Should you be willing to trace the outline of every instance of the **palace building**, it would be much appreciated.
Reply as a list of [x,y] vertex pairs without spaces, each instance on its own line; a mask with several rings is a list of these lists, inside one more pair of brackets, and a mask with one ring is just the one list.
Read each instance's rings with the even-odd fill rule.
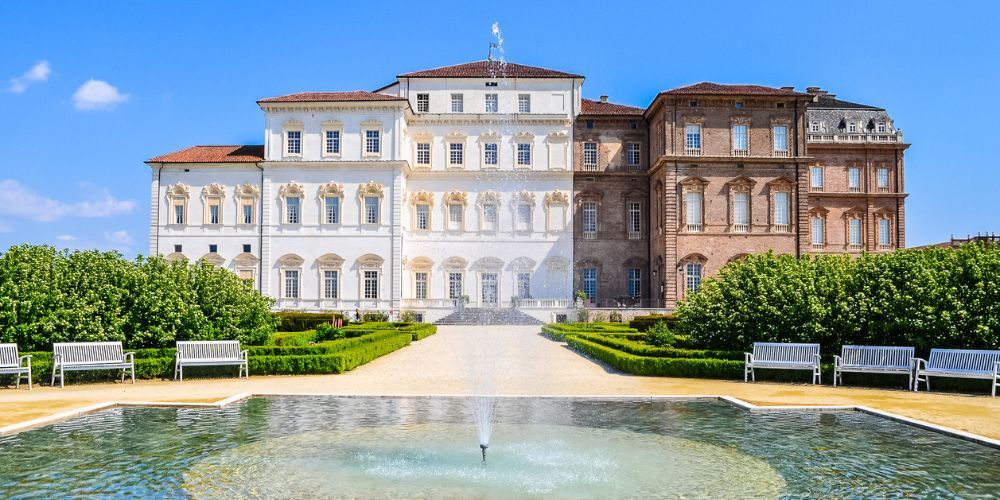
[[150,253],[172,259],[201,259],[230,270],[275,300],[278,309],[415,311],[431,322],[445,317],[461,302],[470,308],[516,308],[544,322],[572,306],[575,291],[583,291],[591,307],[669,309],[727,263],[748,254],[769,251],[794,254],[886,251],[904,246],[903,138],[883,109],[844,101],[814,87],[804,92],[751,85],[697,84],[660,93],[646,109],[582,97],[584,76],[536,67],[487,60],[397,75],[392,83],[375,91],[309,92],[262,99],[264,145],[196,146],[147,160],[152,172]]

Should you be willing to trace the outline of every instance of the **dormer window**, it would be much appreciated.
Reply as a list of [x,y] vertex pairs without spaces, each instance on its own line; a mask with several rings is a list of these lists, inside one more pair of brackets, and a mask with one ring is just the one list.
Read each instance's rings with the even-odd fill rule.
[[810,124],[810,131],[816,133],[820,132],[820,125],[818,122],[814,122]]
[[856,122],[853,122],[849,123],[848,128],[849,132],[854,133],[856,133],[858,128]]
[[885,133],[886,131],[886,124],[884,123],[880,123],[877,125],[877,129],[878,133]]
[[451,113],[460,113],[464,112],[464,98],[463,94],[453,93],[451,96]]

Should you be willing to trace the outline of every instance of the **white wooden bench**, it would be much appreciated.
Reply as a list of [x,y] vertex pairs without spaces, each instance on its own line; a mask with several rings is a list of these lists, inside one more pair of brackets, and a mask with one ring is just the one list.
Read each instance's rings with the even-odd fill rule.
[[239,366],[238,378],[245,376],[249,379],[248,360],[248,351],[240,349],[240,341],[178,341],[176,347],[176,358],[174,379],[183,380],[183,366],[230,366],[235,365]]
[[60,388],[64,386],[64,371],[122,370],[121,380],[124,384],[126,372],[130,372],[133,385],[135,383],[134,352],[125,353],[121,342],[76,342],[72,343],[54,343],[53,348],[54,357],[53,362],[52,385],[54,386],[57,375],[60,381]]
[[29,355],[19,356],[17,345],[12,343],[0,344],[0,374],[14,374],[17,376],[16,381],[16,388],[18,388],[22,378],[26,378],[28,383],[29,390],[32,390],[32,381],[31,360],[32,356]]
[[926,390],[930,390],[929,377],[984,379],[991,380],[991,393],[994,398],[1000,383],[1000,351],[994,350],[932,349],[928,361],[917,357],[915,367],[915,376],[913,386],[913,391],[918,391],[920,381],[925,382]]
[[813,375],[813,384],[821,383],[820,360],[820,344],[780,343],[754,342],[752,353],[745,353],[745,363],[744,382],[748,381],[748,377],[755,382],[754,368],[800,370],[810,370]]
[[846,372],[861,373],[894,374],[909,374],[908,387],[912,387],[915,349],[911,347],[879,346],[865,346],[843,345],[841,355],[834,357],[834,378],[833,385],[843,384],[842,374]]

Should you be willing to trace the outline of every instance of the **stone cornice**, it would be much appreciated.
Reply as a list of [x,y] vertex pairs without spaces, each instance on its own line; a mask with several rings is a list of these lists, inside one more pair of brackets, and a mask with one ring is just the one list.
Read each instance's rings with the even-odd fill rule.
[[494,124],[505,126],[509,126],[522,124],[531,125],[547,124],[571,127],[573,122],[570,116],[561,114],[510,114],[488,113],[477,114],[469,113],[445,113],[441,114],[422,114],[409,117],[407,121],[410,125],[431,125],[454,124],[471,125]]

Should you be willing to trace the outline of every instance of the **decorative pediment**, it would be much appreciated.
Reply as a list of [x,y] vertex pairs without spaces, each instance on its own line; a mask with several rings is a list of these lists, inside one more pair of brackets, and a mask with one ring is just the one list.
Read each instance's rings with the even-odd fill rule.
[[252,254],[253,253],[243,252],[236,256],[233,260],[234,264],[238,266],[256,266],[260,262],[259,258]]
[[812,207],[809,211],[810,216],[826,216],[829,212],[829,210],[825,208],[820,206],[815,206],[817,207]]
[[701,112],[686,112],[681,115],[682,119],[685,123],[696,124],[703,124],[705,120],[705,114]]
[[202,197],[225,197],[225,187],[220,184],[216,183],[212,183],[203,187],[202,192]]
[[569,269],[570,265],[570,261],[568,258],[560,256],[550,256],[543,261],[543,265],[550,271],[565,271]]
[[299,184],[294,181],[289,182],[289,183],[281,185],[279,189],[279,196],[286,198],[293,197],[304,197],[304,188],[302,184]]
[[381,120],[373,119],[368,119],[361,122],[361,127],[372,128],[381,128],[382,124]]
[[604,192],[597,190],[589,189],[580,192],[576,194],[575,198],[577,203],[590,202],[597,202],[599,205],[603,200]]
[[289,253],[284,255],[278,259],[277,258],[277,263],[282,267],[301,267],[304,262],[303,258],[296,254]]
[[303,128],[304,126],[303,122],[300,120],[292,118],[284,121],[282,126],[285,128]]
[[544,201],[546,205],[569,205],[569,195],[557,189],[553,191],[545,194]]
[[468,194],[457,189],[453,189],[453,190],[444,194],[444,205],[459,204],[465,206],[467,203]]
[[415,205],[420,204],[425,204],[431,206],[434,204],[434,194],[425,190],[422,190],[417,192],[411,193],[409,197],[411,204]]
[[499,205],[501,201],[501,194],[494,190],[487,190],[479,193],[477,197],[477,204],[481,205],[490,204],[495,204]]
[[730,117],[731,121],[731,124],[735,125],[739,124],[740,125],[746,125],[748,126],[752,124],[752,117],[749,115],[734,115]]
[[414,142],[427,142],[432,141],[434,136],[430,133],[425,131],[421,131],[416,133],[412,135]]
[[468,264],[467,260],[461,257],[453,256],[443,260],[442,267],[447,270],[463,270],[467,268]]
[[165,256],[164,259],[169,262],[177,262],[188,261],[187,257],[183,254],[178,252],[174,252]]
[[317,265],[322,268],[341,268],[345,260],[337,254],[333,253],[326,253],[316,259]]
[[467,134],[457,129],[452,131],[445,136],[447,140],[452,141],[460,141],[464,140],[467,136]]
[[682,266],[689,263],[699,263],[703,264],[707,263],[707,258],[703,254],[697,253],[690,253],[678,261]]
[[769,122],[771,126],[782,125],[791,126],[792,120],[786,116],[780,115],[770,116]]
[[473,265],[473,268],[477,270],[498,271],[502,269],[503,265],[503,261],[497,257],[487,256],[476,260]]
[[344,188],[343,184],[333,182],[329,182],[324,184],[319,187],[318,194],[320,198],[327,197],[343,197],[344,193]]
[[225,263],[225,258],[217,253],[212,252],[206,254],[202,256],[199,260],[207,262],[217,267]]
[[513,200],[516,203],[526,203],[534,205],[536,201],[536,197],[535,193],[527,190],[522,190],[522,191],[514,195]]
[[557,131],[550,133],[547,137],[547,141],[551,143],[561,143],[568,142],[569,136],[567,132],[563,131]]
[[768,182],[766,185],[769,189],[773,191],[777,190],[784,191],[791,190],[795,186],[795,182],[790,178],[785,176],[781,176]]
[[756,181],[746,176],[741,175],[727,182],[726,185],[730,190],[737,191],[749,191],[756,185]]
[[188,186],[179,182],[168,187],[167,192],[168,196],[175,198],[189,198],[190,190]]
[[692,176],[686,178],[678,183],[683,187],[689,189],[704,189],[709,183],[709,181],[701,177],[696,176]]
[[421,256],[410,260],[406,263],[407,267],[412,270],[430,270],[433,266],[433,261],[426,257]]
[[359,186],[359,197],[363,198],[367,196],[377,196],[380,198],[384,196],[384,186],[380,183],[374,181],[370,181]]
[[528,142],[533,140],[535,136],[531,132],[523,131],[513,135],[515,142]]
[[343,123],[337,120],[331,119],[330,120],[326,120],[322,122],[321,126],[324,128],[328,128],[332,129],[343,128]]
[[878,209],[873,212],[876,217],[883,218],[891,218],[895,213],[891,208],[883,207]]
[[242,198],[255,198],[259,197],[260,191],[259,187],[257,185],[250,183],[244,183],[243,185],[238,185],[235,191],[235,196]]
[[377,268],[381,268],[384,262],[383,258],[377,255],[368,253],[362,256],[357,259],[358,267],[370,269]]
[[856,218],[863,218],[866,212],[866,208],[862,206],[856,206],[846,210],[843,214],[843,218],[847,219]]
[[496,142],[500,140],[501,136],[499,133],[493,130],[489,130],[484,132],[480,135],[480,141],[485,142]]
[[536,266],[536,262],[532,259],[527,257],[518,257],[513,260],[509,265],[509,269],[516,272],[525,272],[534,270]]
[[648,197],[648,193],[644,190],[636,188],[632,188],[628,190],[621,193],[621,200],[626,201],[645,201]]

